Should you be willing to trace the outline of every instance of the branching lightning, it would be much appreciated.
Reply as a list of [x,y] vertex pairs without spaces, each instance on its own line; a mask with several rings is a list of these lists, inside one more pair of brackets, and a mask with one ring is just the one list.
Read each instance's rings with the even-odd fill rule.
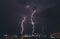
[[[35,30],[34,29],[35,24],[33,20],[33,17],[36,12],[36,10],[34,9],[30,16],[30,20],[33,27],[32,28],[32,32],[33,34]],[[27,16],[24,16],[21,22],[21,26],[22,30],[21,28],[21,34],[23,34],[24,28],[24,23],[26,20]],[[30,8],[30,5],[27,5],[26,8]]]
[[[32,25],[32,33],[36,32],[35,31],[34,27],[35,29],[35,23],[33,19],[34,17],[34,15],[37,11],[37,13],[41,10],[37,8],[36,10],[36,7],[30,6],[31,5],[27,5],[24,7],[30,10],[31,10],[31,14],[28,16],[28,15],[23,17],[22,21],[21,22],[21,26],[22,30],[21,28],[21,34],[23,34],[24,28],[24,22],[25,22],[27,17],[31,16],[30,17],[30,21]],[[42,26],[42,31],[44,34],[44,26]]]
[[33,20],[33,16],[36,12],[36,10],[34,10],[31,15],[31,24],[33,25],[32,30],[33,28],[32,33],[34,33],[34,24],[35,24]]
[[[32,26],[33,26],[32,29],[32,33],[34,33],[34,28],[35,24],[33,20],[33,17],[36,12],[36,10],[31,9],[33,10],[30,16],[32,18],[30,18]],[[27,4],[26,8],[30,8],[32,6],[28,5]]]
[[24,23],[26,20],[26,16],[24,16],[22,21],[21,22],[21,29],[22,27],[21,34],[22,34],[24,30]]

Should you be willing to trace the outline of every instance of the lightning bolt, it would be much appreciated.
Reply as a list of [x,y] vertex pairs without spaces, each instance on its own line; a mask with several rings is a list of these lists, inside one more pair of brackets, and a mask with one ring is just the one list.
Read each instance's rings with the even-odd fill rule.
[[[34,30],[35,26],[35,23],[33,19],[34,18],[34,14],[39,11],[40,11],[38,8],[38,10],[35,8],[33,7],[32,9],[30,5],[27,5],[24,7],[30,10],[32,10],[32,12],[30,16],[30,20],[32,25],[32,33],[34,33],[35,29]],[[22,34],[24,30],[24,22],[27,20],[25,19],[29,16],[24,16],[21,22],[21,29],[22,27],[21,34]],[[44,26],[42,26],[42,31],[44,34]]]
[[[33,20],[33,17],[36,12],[36,10],[33,10],[31,15],[29,16],[32,18],[30,18],[32,26],[33,26],[32,29],[32,33],[34,33],[34,28],[35,24]],[[31,11],[31,6],[30,5],[26,5],[26,8],[29,8]]]
[[36,10],[34,10],[31,15],[31,24],[33,25],[32,30],[33,28],[32,33],[34,33],[34,24],[35,24],[33,20],[33,16],[36,12]]
[[24,30],[24,23],[26,20],[26,16],[24,16],[22,21],[21,22],[21,29],[22,27],[21,34],[22,34]]

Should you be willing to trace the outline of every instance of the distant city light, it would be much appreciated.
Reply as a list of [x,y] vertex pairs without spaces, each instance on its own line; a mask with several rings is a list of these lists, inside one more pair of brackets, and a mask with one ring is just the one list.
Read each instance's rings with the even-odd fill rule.
[[[28,38],[32,38],[30,39],[35,38],[47,38],[45,37],[52,38],[60,38],[60,33],[53,33],[48,35],[46,34],[41,33],[43,34],[35,34],[37,33],[33,34],[34,33],[30,34],[25,34],[19,35],[19,38],[18,35],[9,35],[5,34],[4,36],[6,37],[3,38],[8,39],[10,38],[15,39],[15,38],[18,39]],[[7,36],[8,36],[8,37],[7,38]]]

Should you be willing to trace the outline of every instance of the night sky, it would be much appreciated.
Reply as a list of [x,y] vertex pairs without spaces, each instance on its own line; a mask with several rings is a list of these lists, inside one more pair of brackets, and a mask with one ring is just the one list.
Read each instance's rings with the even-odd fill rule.
[[21,26],[20,25],[23,18],[21,18],[25,15],[28,16],[27,20],[24,25],[25,28],[24,33],[31,33],[32,31],[32,26],[29,22],[29,18],[30,20],[29,16],[31,13],[32,12],[28,10],[30,9],[23,8],[25,7],[27,3],[36,7],[39,8],[40,12],[39,10],[37,14],[36,12],[34,16],[35,26],[35,32],[38,33],[42,33],[42,28],[44,28],[44,32],[47,33],[60,32],[60,0],[0,0],[0,34],[6,34],[4,33],[13,34],[19,34],[21,31]]

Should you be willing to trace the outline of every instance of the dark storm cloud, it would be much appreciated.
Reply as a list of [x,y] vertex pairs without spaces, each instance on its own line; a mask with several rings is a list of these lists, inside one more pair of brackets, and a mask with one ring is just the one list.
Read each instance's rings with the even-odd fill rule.
[[[24,8],[25,5],[27,4],[27,2],[32,5],[37,7],[40,7],[42,11],[44,10],[45,12],[41,12],[42,14],[41,14],[41,18],[38,19],[37,17],[37,20],[36,21],[38,20],[39,23],[42,20],[43,23],[43,26],[46,26],[45,29],[48,29],[48,32],[53,32],[53,31],[55,32],[58,31],[59,32],[60,30],[59,29],[60,29],[59,25],[60,25],[60,21],[59,20],[60,20],[60,14],[59,13],[60,13],[60,6],[59,7],[57,5],[59,5],[60,2],[60,0],[19,0],[19,1],[18,0],[0,0],[0,3],[1,5],[0,5],[0,16],[1,18],[0,18],[0,35],[1,33],[18,33],[19,29],[20,28],[19,21],[21,22],[22,18],[21,18],[21,15],[26,15],[27,13],[30,13],[30,11]],[[36,24],[37,27],[36,27],[36,30],[35,30],[36,32],[40,32],[41,27],[40,24]],[[44,9],[44,8],[49,8],[49,9]],[[40,12],[39,15],[37,16],[38,17],[40,15]],[[40,29],[37,31],[38,28]],[[32,30],[29,30],[32,31]],[[52,7],[54,7],[52,8]],[[28,26],[30,25],[30,24]],[[31,28],[31,26],[30,27]],[[55,28],[53,29],[53,28]],[[51,31],[51,30],[53,30]],[[51,8],[51,9],[50,9]],[[28,12],[27,11],[28,11]],[[42,23],[41,23],[42,24]],[[27,24],[26,24],[27,25]],[[40,26],[40,27],[39,26]],[[26,27],[25,27],[26,28]]]
[[20,3],[24,4],[22,3],[26,4],[27,2],[35,6],[38,6],[42,8],[50,8],[55,6],[59,4],[60,2],[60,0],[19,0],[20,2]]
[[48,8],[53,7],[59,4],[60,2],[60,0],[33,0],[32,4],[33,3],[36,3],[34,4],[42,8]]

